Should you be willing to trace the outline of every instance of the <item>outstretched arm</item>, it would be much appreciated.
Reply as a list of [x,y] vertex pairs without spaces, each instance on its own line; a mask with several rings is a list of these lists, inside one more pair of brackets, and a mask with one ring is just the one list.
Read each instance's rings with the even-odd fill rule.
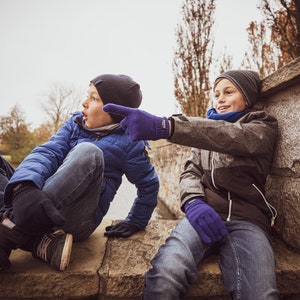
[[106,104],[103,108],[104,111],[111,114],[115,114],[124,117],[120,124],[126,131],[127,133],[133,141],[142,140],[149,140],[168,139],[170,136],[170,121],[165,117],[158,117],[147,112],[139,109],[126,107],[114,104]]

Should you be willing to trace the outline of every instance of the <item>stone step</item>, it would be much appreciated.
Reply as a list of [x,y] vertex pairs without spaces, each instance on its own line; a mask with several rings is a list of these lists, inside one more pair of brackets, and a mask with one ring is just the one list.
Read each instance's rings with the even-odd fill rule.
[[[178,221],[170,220],[155,220],[151,221],[145,231],[136,234],[126,239],[120,239],[114,238],[108,239],[103,236],[104,228],[113,222],[105,219],[102,224],[87,241],[74,243],[71,260],[68,270],[61,272],[56,271],[44,263],[33,258],[30,253],[19,250],[14,251],[11,256],[12,267],[8,271],[0,273],[0,300],[14,300],[23,299],[40,300],[65,299],[69,300],[78,299],[132,300],[140,299],[144,281],[144,275],[150,266],[150,261]],[[288,249],[280,242],[276,241],[275,251],[276,255],[276,271],[281,300],[293,300],[300,299],[300,255]],[[201,265],[197,282],[191,286],[191,292],[188,299],[208,299],[212,300],[229,299],[223,284],[217,256],[211,256]]]

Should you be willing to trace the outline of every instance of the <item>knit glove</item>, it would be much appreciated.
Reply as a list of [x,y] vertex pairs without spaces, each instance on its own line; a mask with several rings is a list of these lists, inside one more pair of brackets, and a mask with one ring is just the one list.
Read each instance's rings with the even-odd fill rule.
[[31,182],[24,182],[17,185],[14,189],[12,202],[13,210],[13,219],[16,225],[24,231],[24,233],[27,233],[31,235],[39,234],[50,231],[55,225],[61,227],[64,223],[64,218],[56,208],[53,204],[51,200],[47,197],[45,193],[39,189]]
[[169,139],[169,120],[165,117],[158,117],[149,113],[145,111],[134,108],[131,108],[114,104],[107,104],[102,108],[105,112],[118,115],[124,117],[120,124],[126,131],[127,133],[133,141],[142,140],[148,140]]
[[186,217],[202,239],[205,244],[211,244],[222,240],[228,234],[227,229],[224,222],[213,208],[207,204],[200,198],[194,198],[186,203],[184,206]]
[[141,230],[141,229],[132,223],[130,223],[126,221],[122,221],[114,225],[108,226],[105,228],[106,232],[104,234],[105,236],[110,237],[121,237],[125,238],[128,237]]

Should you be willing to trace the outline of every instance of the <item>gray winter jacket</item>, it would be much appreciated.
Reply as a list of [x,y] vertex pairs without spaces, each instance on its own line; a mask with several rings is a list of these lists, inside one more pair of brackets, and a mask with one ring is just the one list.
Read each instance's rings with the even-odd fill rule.
[[210,120],[199,117],[172,116],[172,120],[174,131],[170,141],[177,144],[193,147],[189,158],[185,164],[183,173],[180,178],[180,193],[182,210],[185,202],[194,197],[201,197],[220,214],[223,220],[243,220],[251,222],[268,231],[276,218],[276,211],[267,200],[264,195],[264,187],[270,167],[278,129],[277,119],[260,110],[248,109],[242,117],[234,123],[218,120]]

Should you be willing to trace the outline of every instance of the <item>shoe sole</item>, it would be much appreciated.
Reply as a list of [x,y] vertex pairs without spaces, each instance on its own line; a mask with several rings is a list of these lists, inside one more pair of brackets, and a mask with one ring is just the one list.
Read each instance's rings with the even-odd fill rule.
[[66,234],[66,239],[64,245],[64,246],[61,257],[61,261],[59,270],[62,271],[66,270],[69,264],[71,255],[73,241],[73,237],[72,234]]

